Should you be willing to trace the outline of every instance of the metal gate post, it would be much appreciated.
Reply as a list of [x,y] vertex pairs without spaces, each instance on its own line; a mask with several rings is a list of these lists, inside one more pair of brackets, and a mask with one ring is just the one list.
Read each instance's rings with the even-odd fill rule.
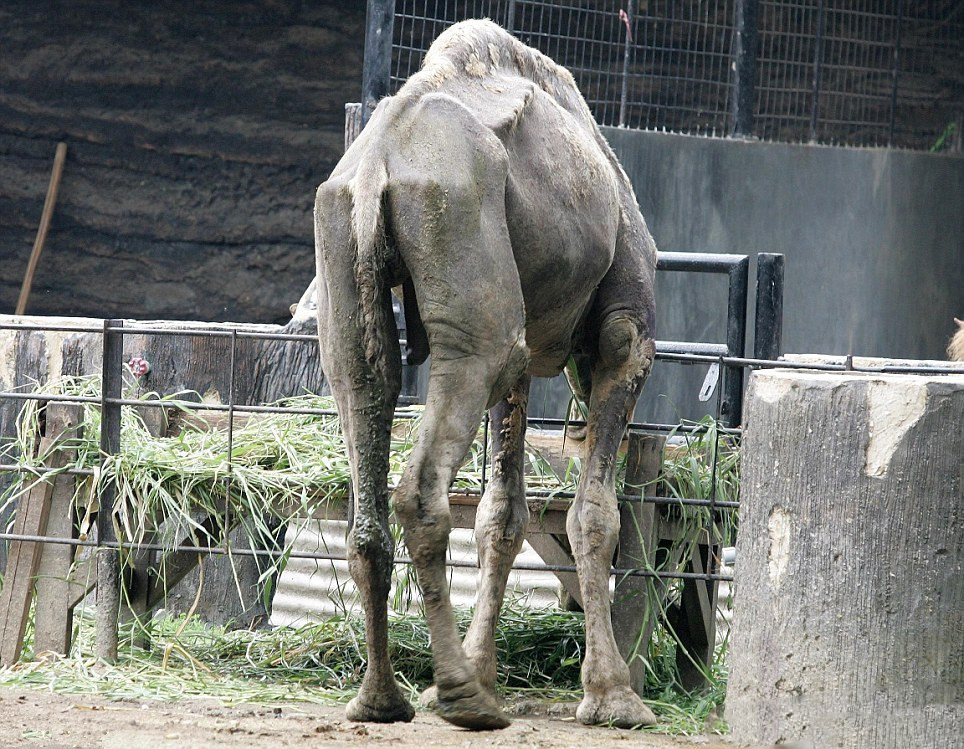
[[626,127],[626,116],[628,93],[628,81],[629,65],[632,47],[631,30],[635,16],[636,6],[635,0],[629,0],[626,11],[626,37],[624,47],[620,102],[620,106],[618,120],[618,127]]
[[737,0],[735,8],[734,29],[733,75],[732,80],[733,92],[730,116],[730,136],[749,137],[753,135],[754,92],[758,43],[758,0]]
[[822,77],[823,55],[826,11],[825,6],[825,0],[818,0],[817,13],[817,26],[815,36],[812,82],[810,133],[811,142],[817,142],[817,132],[819,121],[819,106]]
[[[744,256],[728,270],[728,292],[726,345],[730,356],[740,357],[744,355],[746,340],[746,318],[748,295],[748,280],[749,258]],[[744,373],[741,366],[726,367],[724,397],[721,406],[721,416],[725,417],[726,426],[738,427],[742,419],[742,406]]]
[[[108,547],[104,544],[117,542],[112,517],[116,494],[115,481],[99,481],[97,525],[99,547],[96,553],[97,584],[96,631],[96,654],[98,658],[112,663],[117,661],[118,620],[120,597],[120,556],[116,546]],[[117,453],[120,447],[121,405],[115,402],[122,396],[123,377],[123,320],[104,320],[102,367],[101,416],[100,450],[102,464],[108,457]]]
[[366,124],[379,100],[389,94],[395,5],[394,0],[368,0],[367,7],[366,29],[363,68],[362,93],[362,125]]
[[783,293],[784,273],[784,255],[772,253],[759,253],[757,259],[756,301],[753,357],[757,359],[776,360],[782,352]]

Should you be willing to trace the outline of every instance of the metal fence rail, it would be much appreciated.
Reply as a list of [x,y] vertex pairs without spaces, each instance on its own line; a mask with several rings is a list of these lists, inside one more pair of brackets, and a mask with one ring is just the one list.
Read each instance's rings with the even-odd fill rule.
[[723,0],[717,3],[615,0],[370,0],[369,6],[395,6],[391,82],[393,91],[417,69],[430,42],[451,23],[473,17],[489,17],[571,70],[599,124],[707,135],[742,135],[770,140],[959,151],[964,109],[964,6],[956,0],[862,2],[842,3],[825,0]]

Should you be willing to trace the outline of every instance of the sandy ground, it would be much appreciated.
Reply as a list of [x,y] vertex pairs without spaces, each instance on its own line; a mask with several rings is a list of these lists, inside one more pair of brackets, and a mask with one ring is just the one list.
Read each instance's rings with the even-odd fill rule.
[[530,715],[515,718],[509,728],[495,732],[468,732],[451,726],[429,712],[420,711],[411,724],[376,725],[350,723],[344,719],[343,707],[294,704],[277,707],[253,706],[227,707],[213,700],[184,700],[177,703],[135,700],[106,700],[88,696],[69,696],[29,690],[0,688],[0,747],[26,747],[30,749],[149,749],[213,748],[254,749],[381,746],[396,749],[425,749],[429,747],[528,747],[534,749],[581,749],[618,747],[628,749],[730,749],[734,746],[714,737],[675,738],[654,734],[585,727],[564,716]]

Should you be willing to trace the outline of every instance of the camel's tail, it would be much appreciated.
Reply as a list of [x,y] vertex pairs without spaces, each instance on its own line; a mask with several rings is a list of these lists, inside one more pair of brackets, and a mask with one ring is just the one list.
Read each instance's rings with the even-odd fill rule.
[[395,327],[387,318],[388,313],[385,299],[388,292],[386,272],[388,253],[385,237],[383,198],[388,182],[387,170],[381,158],[368,159],[360,167],[351,184],[352,199],[351,230],[356,249],[355,275],[364,334],[366,359],[373,367],[382,364],[387,353],[385,347],[386,331]]

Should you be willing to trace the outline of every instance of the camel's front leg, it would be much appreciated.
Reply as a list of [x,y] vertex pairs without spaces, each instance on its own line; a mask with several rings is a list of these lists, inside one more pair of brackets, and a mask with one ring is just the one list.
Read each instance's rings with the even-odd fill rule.
[[485,688],[494,693],[497,673],[495,632],[510,570],[522,546],[529,515],[525,498],[524,469],[525,452],[524,445],[529,379],[526,375],[511,390],[506,398],[490,410],[493,448],[493,474],[478,508],[475,530],[480,566],[480,577],[475,612],[464,642],[465,651],[476,667],[480,681]]
[[654,347],[652,340],[644,339],[635,324],[625,317],[611,316],[603,325],[600,337],[600,357],[594,368],[582,474],[576,497],[567,517],[567,530],[576,563],[586,618],[586,653],[582,668],[584,698],[577,711],[577,719],[586,724],[610,723],[621,728],[655,723],[655,716],[631,689],[629,668],[619,653],[612,629],[609,584],[611,566],[619,530],[619,518],[614,483],[617,450],[652,362]]
[[490,392],[501,372],[512,371],[516,373],[511,381],[517,380],[525,363],[525,348],[520,340],[503,357],[467,356],[451,360],[434,357],[429,383],[429,396],[419,430],[418,440],[394,496],[395,511],[404,529],[406,544],[415,567],[431,636],[438,714],[453,724],[474,729],[502,728],[510,724],[491,694],[480,682],[475,666],[467,657],[459,637],[450,601],[445,563],[451,519],[448,501],[449,487],[475,435]]

